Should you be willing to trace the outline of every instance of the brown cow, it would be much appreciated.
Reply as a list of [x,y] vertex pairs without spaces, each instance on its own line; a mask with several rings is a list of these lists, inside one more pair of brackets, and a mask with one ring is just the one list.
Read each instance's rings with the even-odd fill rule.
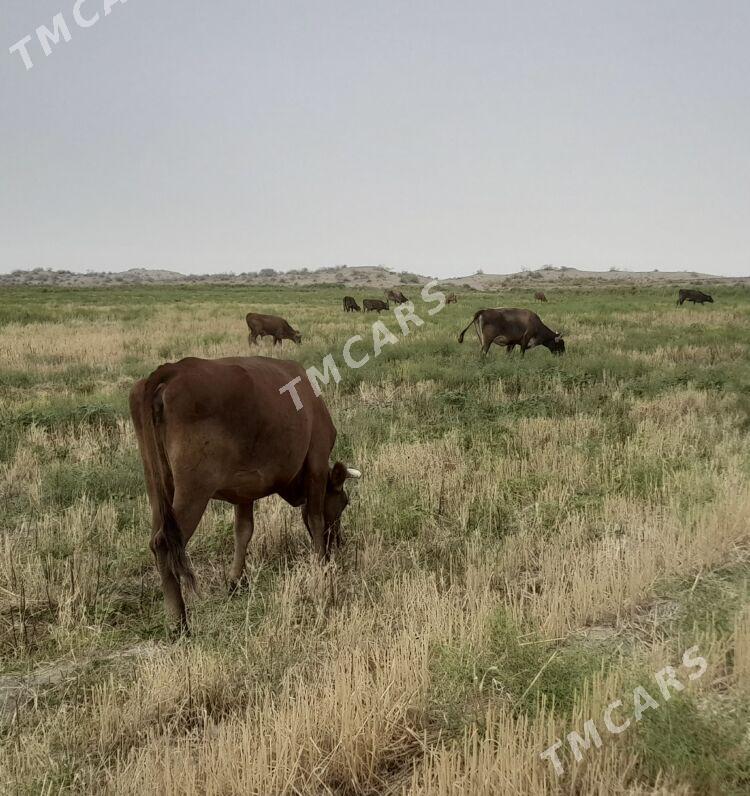
[[346,312],[360,312],[361,309],[354,298],[350,296],[345,296],[343,300],[343,307]]
[[457,297],[455,293],[450,293],[446,298],[446,304],[457,304]]
[[251,345],[257,342],[258,337],[272,336],[274,340],[274,345],[281,344],[283,340],[290,340],[300,345],[302,339],[301,335],[298,331],[294,330],[286,320],[278,316],[253,313],[246,314],[246,322],[249,328],[248,343]]
[[510,309],[490,309],[478,310],[471,321],[459,335],[458,342],[462,344],[466,332],[473,324],[482,347],[482,354],[486,355],[492,344],[505,345],[508,355],[512,352],[516,345],[520,346],[522,356],[528,348],[543,345],[553,353],[559,355],[565,353],[565,345],[562,332],[554,332],[544,324],[536,313],[525,309],[508,308]]
[[538,291],[534,293],[534,299],[540,302],[544,302],[545,303],[547,302],[547,298],[544,292]]
[[399,304],[406,303],[408,300],[403,293],[397,290],[393,289],[388,290],[384,291],[388,302],[392,302],[398,305]]
[[389,302],[378,299],[363,299],[363,307],[365,312],[372,311],[376,311],[379,313],[384,310],[389,310]]
[[[161,578],[167,609],[187,632],[188,625],[180,581],[193,588],[195,578],[185,549],[211,498],[235,505],[235,533],[234,556],[230,571],[230,591],[234,590],[243,574],[246,549],[254,530],[253,513],[254,501],[276,493],[293,506],[302,506],[302,516],[318,555],[325,560],[339,535],[341,515],[349,500],[343,487],[346,478],[361,476],[338,461],[331,468],[329,459],[337,434],[323,399],[315,396],[303,368],[298,363],[266,357],[233,357],[213,360],[190,358],[160,366],[148,377],[137,382],[130,393],[130,409],[143,462],[152,515],[151,547]],[[302,405],[298,411],[289,396],[278,391],[294,379]]]

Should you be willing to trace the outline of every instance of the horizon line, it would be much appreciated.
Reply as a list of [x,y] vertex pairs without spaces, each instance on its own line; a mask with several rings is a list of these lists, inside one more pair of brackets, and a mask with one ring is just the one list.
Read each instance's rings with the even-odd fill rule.
[[658,268],[637,269],[625,266],[592,267],[545,264],[538,266],[522,266],[514,270],[487,270],[481,267],[470,272],[459,273],[438,277],[415,270],[380,264],[339,264],[315,266],[286,266],[282,267],[260,266],[252,270],[239,271],[235,270],[212,270],[192,273],[188,273],[170,268],[154,266],[134,266],[118,269],[103,269],[89,268],[85,270],[77,270],[70,268],[56,268],[41,266],[18,267],[7,271],[0,269],[0,277],[23,273],[43,272],[81,276],[126,274],[136,271],[169,273],[184,277],[233,276],[259,276],[264,271],[267,276],[289,274],[296,275],[348,269],[378,269],[395,275],[408,274],[427,279],[466,279],[478,276],[493,277],[506,277],[543,271],[563,272],[568,271],[575,271],[587,274],[618,273],[638,275],[658,274],[687,274],[702,277],[717,277],[727,279],[748,279],[750,275],[735,275],[723,273],[698,271],[694,269],[684,268],[675,270]]

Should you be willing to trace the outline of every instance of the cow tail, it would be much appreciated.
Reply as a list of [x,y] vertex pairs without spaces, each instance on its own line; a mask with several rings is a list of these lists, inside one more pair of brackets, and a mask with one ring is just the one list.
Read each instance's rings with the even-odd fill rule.
[[475,314],[472,319],[469,323],[460,333],[458,337],[458,342],[463,343],[465,333],[477,320],[483,311],[484,310],[478,310]]
[[189,591],[196,591],[196,578],[186,551],[181,529],[175,515],[171,496],[174,492],[173,477],[164,445],[163,428],[163,387],[165,382],[161,376],[155,373],[146,382],[142,417],[144,433],[145,458],[149,461],[154,495],[154,508],[158,525],[152,541],[152,550],[165,549],[170,570],[178,581],[182,580]]

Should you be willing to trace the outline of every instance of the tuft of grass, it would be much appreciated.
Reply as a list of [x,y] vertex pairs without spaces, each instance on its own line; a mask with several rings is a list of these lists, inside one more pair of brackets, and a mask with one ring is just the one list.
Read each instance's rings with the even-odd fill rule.
[[679,694],[658,710],[646,711],[638,726],[634,741],[640,762],[641,774],[649,781],[656,781],[665,775],[673,780],[689,783],[692,790],[699,793],[746,794],[750,788],[750,740],[747,734],[747,728],[750,721],[750,702],[738,702],[732,699],[721,698],[710,700]]

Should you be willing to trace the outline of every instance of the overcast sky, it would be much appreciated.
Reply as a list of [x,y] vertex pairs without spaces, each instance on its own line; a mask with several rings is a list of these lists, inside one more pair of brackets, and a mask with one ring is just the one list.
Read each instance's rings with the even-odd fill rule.
[[[74,21],[75,0],[2,0],[0,29],[0,271],[34,267],[110,270],[149,266],[191,273],[374,263],[446,277],[475,271],[504,272],[550,263],[593,269],[687,269],[729,275],[750,275],[750,4],[749,0],[449,2],[441,0],[278,2],[227,0],[195,3],[87,0],[79,7],[83,19],[99,21],[84,29]],[[45,57],[35,31],[61,11],[71,34]],[[30,70],[12,46],[29,34]]]

